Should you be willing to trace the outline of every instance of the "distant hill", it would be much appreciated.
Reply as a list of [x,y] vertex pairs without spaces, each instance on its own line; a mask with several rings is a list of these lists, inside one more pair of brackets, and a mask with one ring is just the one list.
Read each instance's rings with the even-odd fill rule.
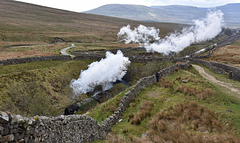
[[175,30],[183,27],[184,26],[179,24],[159,23],[149,23],[130,20],[90,14],[72,12],[40,6],[15,1],[11,0],[0,0],[0,42],[9,41],[13,42],[24,41],[42,41],[51,42],[52,39],[60,38],[66,41],[80,41],[87,42],[110,41],[116,41],[117,37],[117,33],[122,26],[126,26],[128,24],[135,26],[142,24],[157,27],[163,29],[160,34],[166,34]]
[[143,21],[150,21],[165,22],[180,23],[189,24],[193,21],[192,20],[200,18],[205,16],[205,15],[209,9],[221,9],[224,14],[225,21],[227,26],[230,27],[240,27],[240,19],[239,21],[240,13],[240,3],[232,3],[234,4],[229,4],[222,6],[221,6],[214,8],[201,8],[190,6],[173,5],[167,6],[154,6],[150,7],[138,5],[133,5],[115,4],[105,5],[95,9],[85,12],[88,13],[102,15],[110,16],[129,19]]

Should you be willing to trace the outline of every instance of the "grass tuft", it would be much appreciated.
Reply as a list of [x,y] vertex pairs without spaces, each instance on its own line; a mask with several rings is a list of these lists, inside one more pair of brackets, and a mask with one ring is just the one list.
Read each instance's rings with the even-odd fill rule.
[[[143,138],[136,138],[134,142],[141,142],[139,143],[148,142],[156,142],[160,143],[171,142],[177,142],[181,143],[190,142],[194,143],[199,142],[236,142],[240,142],[239,138],[228,132],[228,128],[222,125],[215,114],[206,108],[201,106],[196,103],[182,103],[174,106],[164,111],[159,112],[149,123],[149,130],[147,133],[147,137]],[[188,132],[191,130],[196,132]],[[210,132],[214,134],[206,134]]]
[[193,87],[189,87],[180,85],[175,91],[175,92],[179,92],[183,93],[188,96],[195,96],[200,100],[205,100],[211,97],[215,96],[215,91],[211,90],[213,89],[208,88],[200,90],[196,89],[198,88]]
[[140,111],[138,113],[134,115],[135,114],[130,114],[129,117],[130,122],[131,120],[131,124],[137,125],[141,124],[141,120],[142,121],[147,117],[151,116],[152,113],[151,113],[154,103],[147,101],[143,101],[140,106]]

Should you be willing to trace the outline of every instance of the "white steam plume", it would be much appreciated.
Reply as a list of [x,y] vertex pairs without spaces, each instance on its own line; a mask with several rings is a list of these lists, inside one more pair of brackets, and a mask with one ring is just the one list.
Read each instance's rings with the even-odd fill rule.
[[[183,29],[181,33],[174,33],[167,36],[163,39],[158,38],[159,32],[159,30],[152,27],[149,28],[142,25],[141,25],[133,30],[131,30],[129,25],[120,29],[120,31],[118,34],[119,39],[123,38],[126,44],[131,43],[129,42],[139,43],[143,46],[145,47],[148,52],[153,51],[154,51],[168,55],[171,52],[178,52],[182,51],[185,47],[189,46],[193,43],[198,42],[209,40],[213,38],[219,34],[221,32],[223,24],[223,13],[219,10],[215,11],[209,11],[205,19],[197,20],[193,21],[193,26],[186,28]],[[151,41],[155,41],[156,42],[151,43]],[[149,36],[152,39],[148,39]]]
[[82,93],[86,93],[92,91],[93,91],[96,86],[101,85],[103,89],[107,89],[111,84],[111,82],[115,82],[122,79],[126,73],[127,72],[127,68],[130,64],[131,63],[127,57],[124,57],[123,53],[121,51],[117,51],[117,54],[114,55],[114,54],[110,52],[106,52],[106,58],[96,62],[94,62],[90,64],[87,70],[81,71],[80,76],[77,80],[73,79],[70,84],[70,87],[73,88],[73,92],[75,96],[77,95],[81,95]]
[[161,38],[157,35],[159,35],[159,29],[157,29],[153,27],[146,27],[142,25],[140,25],[136,28],[133,30],[130,29],[130,25],[128,25],[121,28],[119,33],[117,34],[119,38],[119,39],[123,39],[125,42],[127,44],[133,41],[133,42],[138,43],[147,43],[151,41],[152,40],[158,40]]

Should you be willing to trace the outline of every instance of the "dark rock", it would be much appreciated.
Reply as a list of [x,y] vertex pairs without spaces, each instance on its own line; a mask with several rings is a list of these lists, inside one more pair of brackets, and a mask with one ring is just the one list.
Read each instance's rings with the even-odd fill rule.
[[19,139],[23,139],[24,141],[24,134],[22,132],[19,136]]
[[9,130],[10,131],[8,128],[4,128],[3,133],[2,131],[2,135],[4,135],[4,136],[9,134]]
[[4,129],[1,125],[0,128],[0,133],[2,133]]
[[1,142],[13,142],[14,140],[14,135],[12,133],[11,135],[7,135],[2,137]]
[[29,135],[28,135],[24,137],[25,142],[28,142],[29,140]]
[[20,140],[20,138],[19,133],[15,133],[17,134],[14,134],[14,138],[15,136],[14,141],[16,141]]
[[13,129],[9,132],[13,134],[18,132],[18,130],[17,129]]

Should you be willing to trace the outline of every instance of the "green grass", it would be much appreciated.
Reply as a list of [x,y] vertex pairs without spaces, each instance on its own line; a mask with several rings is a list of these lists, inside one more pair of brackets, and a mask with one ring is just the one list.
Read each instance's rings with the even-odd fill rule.
[[240,40],[238,40],[234,42],[230,45],[239,46],[240,46]]
[[[13,112],[13,113],[27,116],[40,115],[58,115],[62,113],[65,107],[71,104],[72,90],[69,85],[71,80],[78,78],[81,71],[87,68],[88,64],[92,62],[91,60],[83,60],[79,61],[68,61],[64,62],[60,61],[53,61],[35,62],[23,64],[5,66],[1,67],[4,68],[4,74],[0,74],[0,110]],[[49,103],[47,107],[45,104],[39,104],[38,111],[33,111],[30,109],[35,108],[34,104],[40,103],[43,102]],[[44,109],[45,113],[40,111]],[[28,99],[30,102],[25,103]],[[39,99],[39,101],[33,100],[35,99]],[[30,107],[24,107],[28,105]],[[46,98],[42,98],[42,96]]]
[[180,56],[178,57],[183,57],[187,55],[189,55],[195,52],[197,52],[197,51],[202,49],[206,47],[206,42],[205,44],[197,45],[192,45],[187,47],[176,55]]
[[[190,103],[195,102],[211,110],[217,114],[221,122],[226,125],[227,123],[231,127],[233,132],[237,134],[240,138],[240,121],[239,123],[240,115],[240,101],[237,99],[228,95],[227,93],[223,92],[216,86],[210,83],[206,80],[201,77],[195,69],[191,68],[187,72],[182,70],[171,75],[166,77],[165,80],[169,81],[174,83],[174,90],[181,84],[188,87],[194,87],[199,89],[204,89],[209,88],[214,91],[215,91],[215,95],[205,100],[201,100],[194,96],[183,95],[185,93],[176,92],[169,88],[164,88],[159,86],[159,83],[145,89],[142,93],[140,93],[137,97],[133,103],[131,103],[130,107],[123,113],[122,117],[122,121],[113,127],[113,133],[120,134],[128,138],[135,137],[139,137],[148,130],[148,123],[156,114],[162,110],[166,110],[176,104],[181,103]],[[144,101],[150,101],[154,103],[154,107],[153,108],[151,117],[146,118],[142,121],[140,125],[134,125],[129,122],[128,116],[131,114],[136,114],[139,110],[140,103]],[[175,79],[179,76],[186,77],[193,79],[200,79],[204,82],[200,82],[194,83],[196,82],[181,83]],[[102,117],[105,117],[110,114],[105,115],[104,108],[108,106],[106,102],[105,104],[98,106],[98,112],[100,112]]]
[[128,71],[126,75],[126,79],[128,79],[130,85],[132,85],[136,83],[136,81],[140,79],[141,78],[155,74],[156,72],[161,70],[162,69],[173,65],[174,64],[168,61],[163,61],[161,62],[156,62],[140,63],[131,63],[130,68],[129,66]]
[[118,106],[119,102],[126,92],[127,91],[124,91],[120,93],[113,98],[109,100],[108,101],[101,104],[100,104],[87,114],[89,116],[95,119],[101,124],[103,120],[104,120],[109,116],[114,113],[114,112]]
[[81,51],[96,50],[106,50],[114,48],[117,48],[115,47],[103,45],[96,43],[78,43],[74,45],[76,46],[68,50],[69,54],[71,51]]
[[8,74],[16,72],[25,72],[31,70],[39,69],[48,68],[54,67],[60,65],[64,63],[64,61],[50,61],[52,62],[46,61],[38,61],[40,62],[29,63],[21,64],[17,64],[5,66],[1,66],[0,69],[0,74]]
[[[187,97],[186,99],[185,95],[178,93],[172,93],[172,91],[168,89],[163,89],[156,86],[152,86],[139,95],[136,99],[137,102],[134,102],[138,105],[136,107],[132,107],[128,108],[126,112],[124,112],[122,122],[113,127],[113,131],[117,134],[121,134],[127,137],[132,137],[134,136],[139,137],[148,130],[148,123],[154,115],[162,109],[167,109],[172,106],[179,103],[188,102],[196,102],[206,107],[215,112],[223,123],[230,123],[232,128],[234,128],[235,132],[239,135],[240,130],[239,129],[240,125],[239,121],[240,115],[239,113],[240,105],[239,101],[226,97],[226,95],[222,93],[217,93],[218,97],[212,98],[208,100],[204,101],[200,101],[193,97]],[[137,113],[139,109],[140,102],[138,101],[143,101],[145,100],[153,102],[154,102],[154,107],[153,109],[152,116],[144,120],[141,124],[142,125],[133,125],[129,122],[128,121],[128,115],[132,113]],[[159,97],[151,98],[147,97],[146,95],[153,92],[153,91],[159,93]],[[234,104],[231,101],[237,102]],[[170,99],[170,101],[167,100]]]
[[[216,79],[225,83],[229,83],[235,88],[240,89],[240,83],[239,81],[235,81],[228,78],[228,75],[227,75],[216,73],[212,71],[208,68],[207,67],[203,67],[206,72],[211,75],[215,77]],[[239,98],[240,95],[237,95],[233,92],[227,88],[221,86],[217,84],[214,84],[214,86],[217,86],[220,91],[221,89],[221,91],[226,93],[231,96]]]
[[[69,85],[71,80],[79,77],[81,70],[87,69],[87,66],[93,61],[86,59],[85,60],[73,61],[45,61],[11,65],[5,66],[0,66],[0,110],[6,111],[10,111],[19,114],[29,116],[38,114],[39,115],[58,115],[63,111],[65,107],[71,104],[72,90]],[[162,68],[172,64],[168,62],[164,62],[160,63],[132,63],[129,68],[125,80],[129,82],[130,85],[134,84],[140,77],[151,75]],[[42,112],[32,111],[29,109],[31,105],[37,102],[32,99],[38,99],[50,104],[50,106],[45,108],[50,109]],[[121,85],[117,85],[109,91],[114,95],[118,94],[118,93],[123,90],[127,88]],[[26,105],[24,98],[30,101]],[[39,105],[39,111],[40,111],[40,108],[45,109],[43,106]],[[40,98],[40,95],[44,96],[46,98]],[[24,106],[29,104],[29,108],[25,107]],[[117,106],[117,102],[115,105]]]
[[[53,44],[37,42],[2,42],[2,45],[0,41],[0,60],[17,58],[32,57],[46,56],[59,55],[61,50],[64,48],[68,47],[72,44],[68,43],[57,43]],[[18,45],[23,45],[21,46],[16,46]],[[30,44],[31,45],[26,45],[26,44]]]
[[[131,63],[131,64],[125,77],[130,85],[134,85],[136,82],[138,80],[143,77],[148,76],[154,74],[158,71],[173,64],[173,63],[168,62],[164,61],[160,63],[151,62],[147,63]],[[91,111],[90,111],[88,115],[94,118],[100,123],[106,118],[114,112],[114,109],[116,109],[118,105],[118,103],[123,96],[127,89],[126,90],[122,92],[113,98],[106,102],[99,105],[94,109]]]

